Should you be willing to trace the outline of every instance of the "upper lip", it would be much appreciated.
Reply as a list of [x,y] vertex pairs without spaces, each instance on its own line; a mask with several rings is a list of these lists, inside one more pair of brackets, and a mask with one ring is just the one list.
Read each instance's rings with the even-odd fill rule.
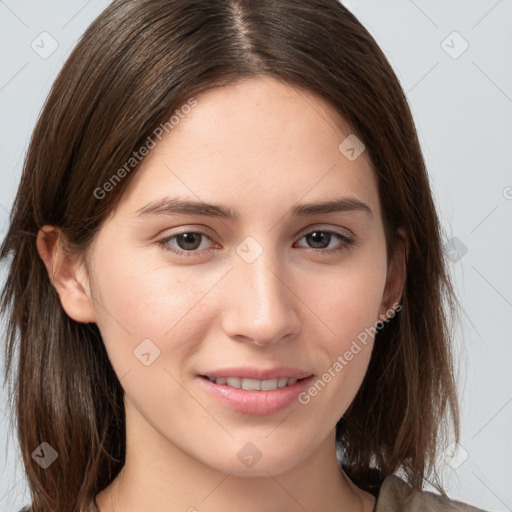
[[269,380],[277,378],[286,378],[290,379],[295,378],[298,380],[312,375],[313,373],[296,368],[285,366],[280,366],[266,369],[254,367],[233,367],[210,371],[200,374],[200,376],[211,378],[226,378],[230,377],[244,379]]

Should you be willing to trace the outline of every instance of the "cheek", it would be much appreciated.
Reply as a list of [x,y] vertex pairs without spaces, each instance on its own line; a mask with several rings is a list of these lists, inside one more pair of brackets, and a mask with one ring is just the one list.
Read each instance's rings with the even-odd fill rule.
[[[315,315],[311,317],[312,324],[320,325],[318,332],[324,333],[315,337],[313,351],[322,353],[322,371],[304,397],[302,403],[306,404],[310,402],[313,408],[323,408],[322,414],[328,416],[332,422],[336,422],[344,413],[354,398],[364,378],[372,352],[376,324],[386,278],[385,265],[385,256],[380,260],[375,257],[354,259],[342,266],[335,272],[329,271],[322,275],[310,276],[302,281],[302,296],[307,297],[307,304]],[[373,254],[379,254],[377,249]]]
[[326,339],[332,339],[333,345],[346,344],[366,328],[375,325],[382,300],[386,277],[385,268],[377,262],[367,264],[363,261],[354,261],[349,264],[340,266],[336,271],[330,270],[320,274],[304,276],[301,280],[301,296],[305,298],[304,302],[325,327]]
[[[94,298],[98,327],[101,333],[111,361],[118,374],[122,374],[132,367],[138,367],[140,363],[134,353],[142,342],[149,339],[156,346],[146,343],[151,350],[163,356],[155,360],[155,366],[161,366],[169,353],[175,361],[186,358],[195,348],[196,340],[200,340],[207,323],[199,315],[208,315],[204,308],[209,304],[203,300],[219,280],[218,272],[203,272],[197,268],[178,266],[174,268],[162,261],[155,263],[155,259],[130,257],[122,259],[114,252],[104,248],[102,257],[97,259],[92,290]],[[213,308],[210,304],[208,311]]]

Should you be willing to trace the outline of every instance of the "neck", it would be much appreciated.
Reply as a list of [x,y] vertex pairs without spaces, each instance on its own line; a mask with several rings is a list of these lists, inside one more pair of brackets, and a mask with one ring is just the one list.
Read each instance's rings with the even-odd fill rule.
[[238,476],[231,473],[226,474],[193,458],[163,437],[139,416],[127,409],[127,420],[129,414],[134,414],[127,423],[126,463],[111,485],[98,494],[96,499],[100,512],[151,512],[163,510],[175,510],[187,512],[207,512],[214,511],[233,512],[241,510],[248,512],[303,512],[307,510],[365,512],[373,510],[374,497],[355,486],[340,468],[336,459],[335,434],[334,428],[311,455],[289,470],[274,475],[267,471],[261,476]]

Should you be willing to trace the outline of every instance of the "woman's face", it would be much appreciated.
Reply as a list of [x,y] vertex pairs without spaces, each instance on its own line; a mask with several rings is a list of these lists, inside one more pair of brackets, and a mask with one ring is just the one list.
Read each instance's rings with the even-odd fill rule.
[[[353,400],[367,369],[373,344],[373,328],[398,297],[386,298],[388,262],[376,180],[366,152],[357,157],[360,147],[351,146],[350,130],[329,106],[310,93],[267,78],[257,78],[196,96],[197,104],[151,151],[142,163],[115,213],[103,224],[88,253],[82,282],[90,298],[89,320],[98,324],[110,359],[125,391],[128,434],[161,454],[178,451],[207,466],[241,475],[277,474],[294,467],[326,443],[332,448],[335,425]],[[276,390],[272,388],[294,377],[314,376]],[[338,208],[312,207],[339,200]],[[204,376],[231,378],[214,384]],[[241,385],[269,390],[234,389]]]

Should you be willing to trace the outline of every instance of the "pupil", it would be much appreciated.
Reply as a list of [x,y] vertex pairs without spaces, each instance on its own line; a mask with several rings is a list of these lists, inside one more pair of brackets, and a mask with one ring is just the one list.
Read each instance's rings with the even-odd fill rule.
[[[177,236],[177,242],[181,249],[188,250],[192,250],[196,249],[200,244],[200,235],[196,233],[184,233]],[[188,245],[192,243],[192,246]]]
[[321,232],[314,232],[308,235],[307,234],[308,242],[312,244],[314,248],[324,248],[328,246],[329,244],[330,239],[331,235],[329,233]]

